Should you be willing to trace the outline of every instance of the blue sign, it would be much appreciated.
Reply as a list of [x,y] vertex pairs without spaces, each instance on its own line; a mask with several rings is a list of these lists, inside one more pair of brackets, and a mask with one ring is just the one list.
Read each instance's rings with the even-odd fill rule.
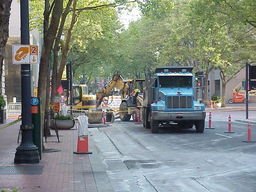
[[32,97],[31,100],[31,105],[33,105],[34,106],[39,104],[39,99],[36,97]]

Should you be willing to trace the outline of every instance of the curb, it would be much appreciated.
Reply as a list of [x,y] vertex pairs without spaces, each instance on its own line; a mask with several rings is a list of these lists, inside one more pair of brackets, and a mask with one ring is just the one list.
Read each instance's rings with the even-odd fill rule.
[[[216,109],[206,108],[206,110],[207,112],[212,111],[225,111],[223,112],[232,111],[244,111],[247,109],[245,108],[227,108],[223,107],[223,108]],[[256,108],[250,108],[247,110],[252,111],[256,111]]]
[[246,123],[250,122],[250,124],[255,124],[256,126],[256,121],[252,120],[235,120],[236,122],[241,123]]

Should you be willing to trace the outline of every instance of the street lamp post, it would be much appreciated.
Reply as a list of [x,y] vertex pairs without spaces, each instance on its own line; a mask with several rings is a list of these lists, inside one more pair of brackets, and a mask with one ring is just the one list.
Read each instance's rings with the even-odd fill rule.
[[[14,160],[14,163],[18,164],[25,163],[39,163],[39,154],[38,149],[33,143],[32,130],[33,128],[31,110],[31,77],[30,64],[22,64],[21,67],[21,86],[22,108],[22,123],[20,127],[20,128],[22,132],[22,136],[21,143],[19,147],[17,147]],[[29,11],[28,0],[22,0],[20,1],[21,21],[21,44],[29,45],[30,44],[29,39]]]

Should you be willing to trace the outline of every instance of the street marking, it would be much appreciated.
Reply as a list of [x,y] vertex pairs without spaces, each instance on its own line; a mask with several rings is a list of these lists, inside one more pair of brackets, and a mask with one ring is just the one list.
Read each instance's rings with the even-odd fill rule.
[[223,135],[224,134],[215,133],[216,135],[228,138],[233,138],[231,136]]
[[[234,123],[246,125],[248,125],[248,122],[238,120],[237,119]],[[251,122],[251,125],[255,125],[256,123],[255,122]]]

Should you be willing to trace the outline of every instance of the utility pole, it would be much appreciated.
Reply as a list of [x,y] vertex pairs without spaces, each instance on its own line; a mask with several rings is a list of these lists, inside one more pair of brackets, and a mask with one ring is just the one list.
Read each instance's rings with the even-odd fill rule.
[[249,76],[248,78],[249,74],[249,66],[250,66],[247,62],[246,64],[246,73],[245,77],[246,77],[245,83],[246,97],[246,119],[248,119],[248,102],[249,98],[248,94],[249,88]]
[[[14,163],[18,164],[25,163],[29,164],[34,163],[39,163],[39,155],[38,148],[34,145],[33,140],[32,134],[33,128],[31,110],[31,77],[30,64],[22,64],[21,67],[21,87],[22,109],[22,123],[20,127],[20,128],[22,132],[22,136],[21,143],[19,147],[17,147],[14,160]],[[21,21],[21,44],[28,45],[30,44],[29,39],[29,9],[28,0],[22,0],[20,1]]]

